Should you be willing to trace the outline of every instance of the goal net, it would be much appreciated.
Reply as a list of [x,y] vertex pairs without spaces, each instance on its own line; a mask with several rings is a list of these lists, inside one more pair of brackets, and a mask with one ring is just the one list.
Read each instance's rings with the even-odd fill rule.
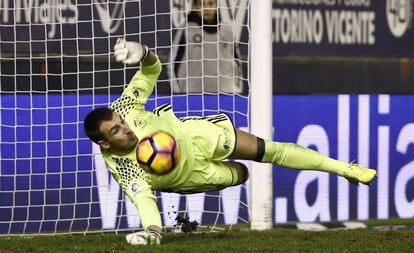
[[[205,116],[222,112],[230,116],[236,127],[249,130],[249,40],[249,0],[198,0],[3,0],[0,3],[0,225],[0,234],[87,233],[140,229],[139,215],[130,200],[126,198],[106,167],[99,150],[84,134],[82,122],[87,113],[94,108],[107,106],[118,97],[138,68],[128,67],[114,62],[112,48],[119,37],[132,41],[139,41],[147,45],[158,54],[163,66],[163,73],[145,109],[150,110],[165,103],[171,103],[178,117],[196,115]],[[213,192],[191,195],[180,195],[172,193],[157,193],[158,203],[164,226],[175,227],[177,214],[195,221],[212,229],[225,225],[230,225],[249,222],[248,188],[247,184],[217,192]]]

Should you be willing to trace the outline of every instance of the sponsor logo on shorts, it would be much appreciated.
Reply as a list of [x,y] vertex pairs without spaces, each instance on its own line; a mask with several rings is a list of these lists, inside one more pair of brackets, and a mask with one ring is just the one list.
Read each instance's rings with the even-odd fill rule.
[[229,150],[230,149],[230,145],[231,141],[229,130],[225,128],[223,128],[223,131],[225,139],[223,146],[223,147],[225,150]]

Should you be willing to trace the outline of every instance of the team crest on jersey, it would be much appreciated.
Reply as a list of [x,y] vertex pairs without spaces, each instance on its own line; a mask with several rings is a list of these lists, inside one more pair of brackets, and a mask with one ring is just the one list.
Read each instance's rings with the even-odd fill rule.
[[141,127],[145,126],[146,123],[145,120],[144,120],[140,118],[136,118],[135,120],[134,118],[134,125],[135,127],[139,127],[143,128]]
[[144,191],[143,187],[141,186],[140,185],[137,181],[133,181],[131,184],[131,188],[130,186],[131,191],[134,196],[139,193]]

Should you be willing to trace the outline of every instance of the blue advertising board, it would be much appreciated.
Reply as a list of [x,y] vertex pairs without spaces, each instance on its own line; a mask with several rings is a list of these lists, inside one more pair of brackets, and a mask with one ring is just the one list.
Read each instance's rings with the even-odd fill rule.
[[[321,172],[299,171],[275,167],[273,174],[274,188],[274,223],[292,221],[318,221],[382,219],[414,217],[414,113],[414,95],[382,95],[376,96],[362,95],[356,96],[340,95],[336,96],[274,96],[274,139],[283,142],[294,142],[316,150],[331,157],[346,161],[354,161],[378,170],[379,176],[374,186],[355,186],[336,176]],[[104,105],[116,98],[100,95],[48,94],[16,95],[0,94],[0,100],[0,150],[0,233],[48,231],[108,229],[135,227],[139,225],[133,205],[121,195],[119,187],[109,174],[99,154],[91,155],[98,150],[86,137],[82,130],[82,120],[92,107],[92,102]],[[233,200],[219,204],[216,197],[208,199],[207,195],[184,197],[160,194],[159,206],[163,213],[164,224],[171,225],[174,217],[167,216],[171,208],[197,202],[187,198],[196,198],[204,211],[190,213],[203,223],[213,223],[216,217],[211,215],[211,211],[220,211],[219,222],[230,224],[241,222],[240,217],[248,220],[248,210],[240,202],[249,202],[247,196],[249,184],[244,188],[231,188],[221,196],[231,195]],[[195,96],[187,98],[161,98],[149,101],[148,110],[164,102],[172,103],[176,111],[184,112],[185,107],[198,114],[203,109],[211,113],[219,111],[239,111],[230,115],[237,127],[245,129],[247,125],[247,103],[244,97],[218,96]],[[216,192],[208,195],[217,196]]]

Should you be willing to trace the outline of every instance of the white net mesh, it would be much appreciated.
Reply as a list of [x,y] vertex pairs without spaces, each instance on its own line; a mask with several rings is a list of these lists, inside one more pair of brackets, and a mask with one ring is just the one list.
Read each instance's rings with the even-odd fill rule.
[[[118,36],[133,41],[140,41],[156,51],[163,63],[163,72],[152,96],[147,105],[148,111],[166,102],[172,104],[177,116],[207,115],[225,111],[233,120],[236,127],[248,129],[248,0],[218,1],[219,8],[210,7],[214,0],[195,2],[183,0],[130,0],[126,1],[104,0],[5,0],[0,2],[0,129],[0,234],[78,233],[127,230],[139,228],[140,222],[134,206],[121,192],[118,185],[107,170],[97,147],[90,142],[83,132],[82,120],[91,109],[108,105],[119,96],[123,89],[137,69],[133,67],[126,68],[114,62],[110,54]],[[176,216],[180,215],[214,227],[220,224],[248,223],[247,187],[241,186],[217,192],[184,196],[170,193],[158,193],[158,202],[165,226],[174,226]],[[205,9],[204,19],[192,10],[194,6]]]

